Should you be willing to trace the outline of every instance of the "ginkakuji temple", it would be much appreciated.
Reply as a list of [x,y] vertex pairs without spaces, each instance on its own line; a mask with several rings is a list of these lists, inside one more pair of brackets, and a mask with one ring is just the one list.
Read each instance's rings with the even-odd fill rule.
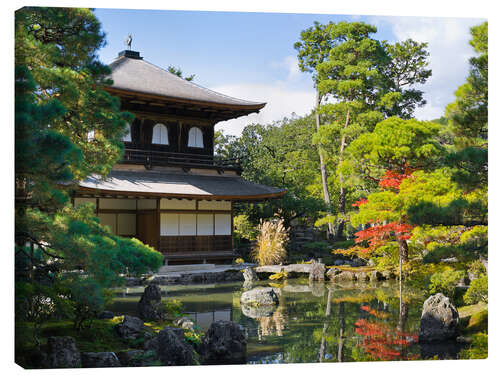
[[259,112],[266,104],[237,99],[199,86],[146,61],[136,51],[124,50],[110,65],[113,85],[105,89],[121,99],[121,109],[133,113],[135,117],[123,139],[125,151],[122,160],[116,164],[105,180],[93,175],[81,182],[73,198],[75,206],[89,202],[94,203],[99,220],[117,235],[137,238],[161,252],[167,264],[182,263],[218,262],[230,259],[234,257],[233,234],[233,202],[258,201],[282,197],[286,190],[249,182],[241,177],[241,168],[236,160],[219,160],[214,158],[214,127],[219,122]]

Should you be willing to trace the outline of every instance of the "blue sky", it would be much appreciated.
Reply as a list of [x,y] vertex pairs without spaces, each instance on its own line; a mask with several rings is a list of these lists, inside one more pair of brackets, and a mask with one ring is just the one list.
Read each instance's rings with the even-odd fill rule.
[[244,99],[267,102],[266,107],[260,113],[221,123],[216,127],[225,129],[226,133],[239,135],[245,125],[254,122],[267,123],[277,120],[294,112],[301,116],[312,109],[314,101],[314,92],[310,75],[299,71],[293,45],[299,38],[301,30],[311,27],[314,21],[325,23],[332,21],[362,21],[376,25],[378,29],[376,38],[393,41],[411,38],[421,42],[428,41],[433,76],[423,88],[428,104],[415,113],[419,119],[433,119],[443,114],[445,106],[453,100],[453,92],[464,81],[468,71],[468,59],[474,54],[468,43],[470,26],[481,23],[483,19],[363,16],[263,13],[244,13],[152,10],[97,9],[96,13],[107,35],[107,46],[100,51],[101,61],[109,63],[125,48],[123,41],[130,32],[133,36],[132,49],[139,51],[146,60],[161,67],[172,65],[179,67],[187,74],[195,74],[196,83],[223,93]]

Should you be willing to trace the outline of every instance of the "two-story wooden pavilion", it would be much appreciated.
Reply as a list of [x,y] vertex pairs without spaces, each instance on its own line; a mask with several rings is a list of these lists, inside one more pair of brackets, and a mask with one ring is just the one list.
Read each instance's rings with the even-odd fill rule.
[[136,51],[124,50],[111,65],[113,85],[107,90],[121,99],[122,109],[134,114],[135,118],[123,140],[125,145],[124,158],[113,169],[106,179],[91,177],[81,182],[74,198],[75,206],[89,201],[95,204],[98,218],[116,234],[138,238],[164,254],[166,261],[172,263],[218,261],[233,258],[233,201],[256,201],[281,197],[285,190],[245,181],[240,175],[242,170],[236,160],[214,160],[214,127],[218,122],[257,112],[264,107],[266,103],[256,103],[227,96],[192,83],[146,61]]

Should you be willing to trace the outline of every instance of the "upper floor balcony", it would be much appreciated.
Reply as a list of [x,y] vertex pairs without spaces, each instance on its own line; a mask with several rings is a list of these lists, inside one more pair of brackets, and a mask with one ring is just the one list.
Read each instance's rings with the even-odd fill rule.
[[211,155],[184,153],[161,151],[150,148],[144,145],[137,145],[129,143],[125,145],[124,155],[120,163],[125,164],[140,164],[150,168],[154,166],[175,166],[183,168],[194,168],[215,169],[219,171],[229,170],[234,171],[240,174],[242,170],[239,159],[220,159]]

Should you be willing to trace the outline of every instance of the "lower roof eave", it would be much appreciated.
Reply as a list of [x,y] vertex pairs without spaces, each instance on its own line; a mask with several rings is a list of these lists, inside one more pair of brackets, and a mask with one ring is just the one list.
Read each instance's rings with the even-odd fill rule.
[[75,196],[90,195],[94,195],[100,197],[133,197],[156,198],[196,199],[199,200],[221,200],[238,201],[242,202],[247,201],[261,201],[271,199],[278,199],[285,195],[288,190],[285,189],[279,192],[273,193],[254,195],[207,195],[185,194],[166,193],[156,192],[146,192],[124,191],[96,189],[80,186],[78,190],[76,191]]

